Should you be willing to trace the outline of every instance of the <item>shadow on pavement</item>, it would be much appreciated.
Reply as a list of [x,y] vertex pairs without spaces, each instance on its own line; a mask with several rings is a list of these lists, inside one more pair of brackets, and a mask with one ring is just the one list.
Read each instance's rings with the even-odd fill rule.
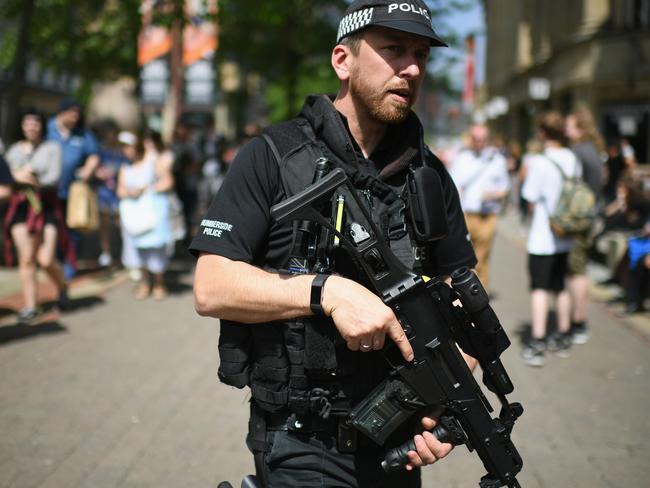
[[[516,327],[515,333],[519,340],[522,346],[527,343],[531,339],[532,335],[532,325],[530,321],[522,322]],[[550,310],[547,319],[547,327],[546,331],[547,335],[551,334],[557,330],[557,320],[556,313]]]
[[[65,312],[78,311],[76,310],[87,309],[101,305],[105,304],[105,300],[100,296],[91,295],[93,296],[86,296],[78,298],[70,298],[69,303],[65,308]],[[49,301],[42,304],[42,308],[47,311],[53,309],[58,308],[57,301]]]
[[56,321],[48,321],[35,325],[24,325],[18,324],[0,327],[0,344],[5,344],[11,342],[45,334],[55,334],[67,332],[67,329]]
[[194,265],[194,259],[188,252],[186,255],[181,258],[176,257],[171,261],[165,274],[166,285],[169,293],[175,295],[183,294],[192,291],[192,281]]
[[[522,346],[530,340],[532,333],[532,326],[530,322],[522,322],[516,327],[515,334],[519,340],[520,345]],[[514,343],[514,336],[512,341]]]
[[15,310],[13,309],[8,308],[4,307],[0,307],[0,318],[15,314]]

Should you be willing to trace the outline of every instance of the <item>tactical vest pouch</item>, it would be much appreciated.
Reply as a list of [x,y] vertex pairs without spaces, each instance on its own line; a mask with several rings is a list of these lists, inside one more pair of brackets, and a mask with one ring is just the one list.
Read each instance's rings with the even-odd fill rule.
[[437,171],[432,168],[423,166],[416,169],[410,169],[407,178],[407,189],[412,227],[417,241],[426,242],[438,240],[445,237],[448,232],[446,205],[441,181]]
[[334,371],[337,367],[336,354],[334,345],[336,330],[331,320],[320,317],[309,320],[305,329],[305,368],[309,370],[324,371]]
[[249,359],[251,348],[251,332],[249,326],[242,324],[235,324],[222,321],[221,323],[219,339],[219,351],[220,363],[218,371],[219,379],[226,384],[240,389],[247,385],[249,381]]

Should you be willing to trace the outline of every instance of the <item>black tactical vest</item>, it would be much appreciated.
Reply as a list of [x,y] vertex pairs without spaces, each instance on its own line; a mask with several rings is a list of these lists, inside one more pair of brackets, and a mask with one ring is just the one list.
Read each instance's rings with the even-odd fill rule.
[[[235,324],[222,321],[219,343],[220,365],[218,373],[222,382],[238,388],[250,386],[252,399],[264,410],[274,412],[287,407],[293,413],[304,415],[310,413],[325,417],[331,414],[344,414],[376,384],[384,378],[386,373],[385,362],[379,353],[359,354],[349,351],[330,319],[326,317],[305,317],[289,321],[255,325]],[[325,156],[336,167],[343,168],[368,207],[374,219],[394,253],[405,265],[417,271],[427,255],[418,255],[417,249],[423,249],[411,238],[407,224],[405,202],[401,197],[406,171],[402,171],[388,184],[362,168],[352,166],[335,157],[323,142],[317,140],[308,121],[300,118],[264,129],[263,135],[279,163],[282,188],[287,199],[312,184],[317,160]],[[353,265],[343,255],[332,272],[360,281]],[[364,357],[364,361],[372,354],[377,362],[377,367],[359,368],[355,358]],[[350,204],[346,209],[348,220],[354,222],[361,213],[354,207],[352,198],[345,198]],[[421,166],[422,160],[413,163]]]

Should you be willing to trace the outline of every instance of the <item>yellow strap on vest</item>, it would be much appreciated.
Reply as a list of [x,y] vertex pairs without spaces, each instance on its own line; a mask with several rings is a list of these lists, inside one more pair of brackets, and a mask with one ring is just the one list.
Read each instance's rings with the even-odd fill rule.
[[[345,199],[343,195],[338,195],[337,200],[337,214],[335,226],[337,232],[341,232],[342,227],[343,215]],[[334,238],[334,246],[339,248],[340,242],[339,237],[335,235]]]

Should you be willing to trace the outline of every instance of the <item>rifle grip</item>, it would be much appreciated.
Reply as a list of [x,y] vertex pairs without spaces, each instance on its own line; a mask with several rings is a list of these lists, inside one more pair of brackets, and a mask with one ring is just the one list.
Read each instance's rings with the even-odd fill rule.
[[[439,424],[430,432],[441,442],[456,445],[466,444],[467,438],[459,423],[455,418],[449,416],[445,416],[439,418]],[[408,456],[408,451],[417,451],[414,440],[410,439],[401,445],[388,451],[381,465],[386,473],[390,473],[404,467],[410,462]]]

